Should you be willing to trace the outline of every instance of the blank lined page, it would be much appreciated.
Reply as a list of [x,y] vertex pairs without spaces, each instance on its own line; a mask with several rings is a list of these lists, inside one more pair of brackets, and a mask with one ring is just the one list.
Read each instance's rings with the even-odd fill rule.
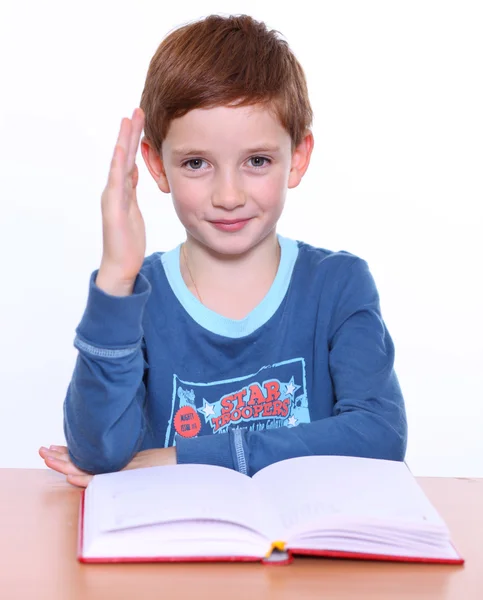
[[342,515],[361,519],[388,519],[393,521],[419,523],[423,529],[447,531],[445,524],[429,501],[404,463],[391,461],[338,456],[311,456],[291,459],[273,464],[259,472],[254,477],[264,494],[277,509],[286,532],[295,531],[310,525],[329,515]]
[[112,531],[170,521],[212,519],[229,521],[258,530],[263,530],[264,521],[254,508],[263,505],[257,489],[250,478],[235,471],[214,466],[185,464],[184,465],[153,467],[100,475],[96,476],[86,492],[92,496],[86,504],[90,512],[88,518],[97,521],[99,531]]

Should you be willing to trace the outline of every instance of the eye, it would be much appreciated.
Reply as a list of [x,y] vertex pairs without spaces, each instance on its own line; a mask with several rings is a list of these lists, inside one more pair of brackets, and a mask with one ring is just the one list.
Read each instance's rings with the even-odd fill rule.
[[248,159],[253,162],[252,163],[252,167],[253,166],[258,169],[264,167],[267,163],[270,164],[270,159],[260,156],[255,156]]
[[192,171],[198,170],[202,170],[201,166],[205,161],[202,159],[196,158],[185,161],[183,164],[183,167],[188,167],[188,170],[194,170]]

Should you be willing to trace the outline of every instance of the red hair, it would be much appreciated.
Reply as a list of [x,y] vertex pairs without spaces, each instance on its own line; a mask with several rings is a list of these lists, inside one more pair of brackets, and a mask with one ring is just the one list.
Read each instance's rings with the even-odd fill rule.
[[211,15],[203,19],[180,27],[171,32],[160,44],[150,63],[140,104],[145,114],[144,134],[160,155],[163,141],[167,134],[171,121],[184,115],[192,109],[232,105],[245,106],[262,103],[272,110],[291,137],[293,149],[300,144],[312,121],[312,114],[304,71],[286,42],[279,36],[277,31],[267,29],[266,25],[246,15],[224,17],[217,15]]

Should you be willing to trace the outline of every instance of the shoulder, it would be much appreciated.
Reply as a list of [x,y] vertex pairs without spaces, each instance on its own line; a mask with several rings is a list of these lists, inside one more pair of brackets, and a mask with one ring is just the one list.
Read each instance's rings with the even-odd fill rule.
[[351,280],[369,272],[368,264],[364,259],[346,250],[332,250],[322,247],[315,246],[299,240],[297,240],[298,252],[297,267],[304,277],[314,280],[331,280],[336,281]]
[[158,281],[165,278],[165,270],[163,264],[167,255],[169,254],[169,252],[157,251],[145,257],[140,273],[151,283]]
[[158,251],[151,254],[145,257],[143,263],[141,271],[147,273],[158,268],[162,265],[163,255],[166,253],[162,251]]
[[380,311],[378,290],[366,260],[346,250],[334,251],[297,241],[299,250],[298,259],[298,273],[295,284],[296,294],[303,297],[307,311],[311,301],[315,303],[318,314],[321,319],[325,316],[333,331],[351,315],[361,311]]
[[329,310],[333,310],[344,305],[366,305],[370,304],[379,305],[379,296],[375,282],[366,260],[346,250],[336,251],[314,246],[298,240],[298,256],[293,278],[294,288],[305,297],[306,301],[310,298],[314,299],[317,303],[323,302],[324,307]]

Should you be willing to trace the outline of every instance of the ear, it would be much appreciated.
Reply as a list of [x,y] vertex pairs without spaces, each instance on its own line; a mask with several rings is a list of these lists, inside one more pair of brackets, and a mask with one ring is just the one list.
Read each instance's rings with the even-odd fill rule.
[[163,161],[160,155],[152,145],[152,144],[144,135],[140,142],[142,156],[149,171],[161,191],[165,193],[170,193],[170,188]]
[[314,145],[314,139],[311,131],[307,131],[301,143],[294,150],[292,155],[291,166],[288,182],[288,188],[294,188],[298,186],[309,165],[312,152]]

